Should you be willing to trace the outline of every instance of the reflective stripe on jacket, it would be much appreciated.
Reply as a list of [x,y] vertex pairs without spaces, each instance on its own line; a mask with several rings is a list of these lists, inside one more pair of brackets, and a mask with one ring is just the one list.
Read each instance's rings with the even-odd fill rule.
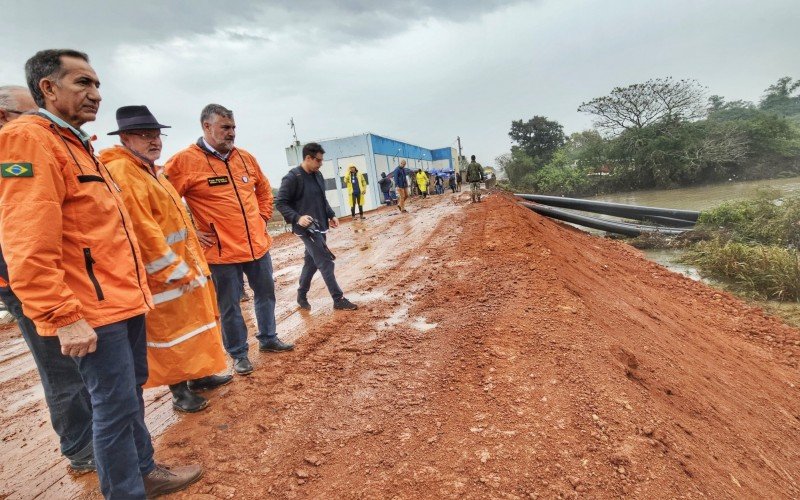
[[[148,313],[146,321],[149,377],[145,387],[168,385],[217,373],[227,368],[221,338],[216,301],[211,281],[206,278],[210,273],[191,222],[179,195],[163,175],[156,176],[147,164],[124,147],[118,146],[101,152],[100,157],[122,190],[122,197],[131,216],[147,274],[147,280],[153,295],[155,309]],[[186,291],[188,283],[195,286],[192,290]]]
[[234,147],[225,161],[203,147],[202,138],[198,143],[184,149],[168,160],[165,166],[165,174],[180,196],[184,197],[191,211],[197,228],[202,231],[214,233],[218,244],[205,249],[206,260],[211,264],[224,264],[248,262],[260,258],[270,249],[272,240],[267,231],[267,221],[271,218],[273,209],[273,197],[270,185],[253,156],[243,150]]
[[40,335],[56,335],[56,329],[84,318],[93,328],[128,319],[145,312],[153,306],[134,231],[116,185],[106,169],[94,156],[90,145],[86,146],[68,129],[57,126],[41,115],[25,115],[6,125],[0,132],[0,169],[4,170],[0,179],[0,240],[8,268],[10,284],[22,303],[24,312],[35,324]]

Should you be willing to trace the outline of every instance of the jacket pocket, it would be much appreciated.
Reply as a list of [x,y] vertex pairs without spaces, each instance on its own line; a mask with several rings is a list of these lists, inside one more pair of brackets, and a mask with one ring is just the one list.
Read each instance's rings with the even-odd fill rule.
[[209,225],[211,230],[214,234],[216,238],[219,256],[221,257],[222,251],[222,247],[221,240],[217,231],[214,225],[214,223],[210,223]]
[[99,282],[95,276],[93,266],[95,262],[91,255],[91,248],[83,248],[85,263],[87,271],[89,278],[93,285],[95,289],[96,295],[99,301],[104,301],[104,294]]

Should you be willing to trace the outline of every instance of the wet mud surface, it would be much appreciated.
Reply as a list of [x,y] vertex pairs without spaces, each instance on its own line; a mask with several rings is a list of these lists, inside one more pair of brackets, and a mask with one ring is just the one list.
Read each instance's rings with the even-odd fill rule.
[[[348,298],[361,305],[357,312],[335,312],[319,275],[309,295],[312,313],[301,312],[293,302],[304,248],[292,234],[277,237],[272,254],[277,282],[279,335],[298,344],[291,354],[262,354],[250,346],[256,372],[210,394],[210,408],[196,415],[176,416],[164,389],[147,391],[147,421],[155,437],[157,460],[167,463],[201,462],[205,478],[174,498],[612,498],[623,496],[634,498],[795,498],[800,496],[800,332],[725,294],[645,260],[638,251],[624,244],[588,235],[520,208],[506,195],[492,194],[476,205],[468,204],[468,192],[412,201],[407,215],[385,208],[331,231],[328,244],[337,256],[337,277]],[[33,363],[15,327],[0,332],[0,498],[98,498],[95,475],[69,477],[48,419]],[[246,303],[248,325],[254,330],[250,303]]]

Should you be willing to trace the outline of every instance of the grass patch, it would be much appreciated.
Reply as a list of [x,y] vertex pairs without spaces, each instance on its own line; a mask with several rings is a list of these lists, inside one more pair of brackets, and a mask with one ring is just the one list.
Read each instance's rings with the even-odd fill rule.
[[772,245],[750,244],[716,239],[697,243],[684,254],[682,261],[696,266],[703,275],[719,280],[730,282],[735,290],[755,298],[785,301],[800,301],[800,255],[796,249]]

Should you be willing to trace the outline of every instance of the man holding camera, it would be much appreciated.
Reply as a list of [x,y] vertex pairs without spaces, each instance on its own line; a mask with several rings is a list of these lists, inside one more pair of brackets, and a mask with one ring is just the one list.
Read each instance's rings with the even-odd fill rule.
[[319,270],[334,301],[334,309],[343,310],[356,310],[357,306],[344,297],[344,293],[339,286],[334,275],[334,256],[327,247],[326,236],[329,226],[335,228],[339,227],[339,222],[325,195],[325,180],[319,171],[324,160],[324,150],[320,144],[310,143],[304,146],[302,151],[303,159],[301,165],[293,168],[283,178],[276,199],[276,207],[288,222],[292,224],[293,232],[299,236],[305,245],[304,265],[300,274],[297,301],[301,309],[310,310],[311,306],[307,299],[307,294],[314,274]]

